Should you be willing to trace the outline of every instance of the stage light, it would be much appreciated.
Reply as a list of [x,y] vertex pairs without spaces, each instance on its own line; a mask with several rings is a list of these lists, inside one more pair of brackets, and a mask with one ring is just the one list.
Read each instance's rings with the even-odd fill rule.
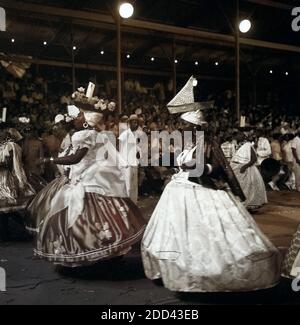
[[154,57],[151,57],[151,60],[152,62],[156,60],[155,59]]
[[128,59],[130,59],[131,56],[129,55],[131,54],[127,54],[126,57]]
[[174,63],[177,64],[178,62],[177,58],[176,60],[175,58]]
[[250,20],[246,19],[245,19],[241,21],[239,25],[239,30],[243,33],[247,33],[251,28],[251,24]]
[[269,73],[272,74],[273,74],[273,70],[270,70]]
[[105,52],[103,50],[99,53],[102,55],[104,55]]
[[288,75],[290,74],[287,72],[285,72],[286,77]]
[[219,64],[219,62],[217,60],[214,64],[216,65],[214,66],[218,66]]
[[12,37],[11,42],[14,43],[15,41],[14,37],[13,39]]
[[46,47],[47,43],[46,40],[45,42],[44,40],[43,45],[45,45]]
[[195,61],[195,65],[198,66],[199,62],[198,64],[198,61]]
[[76,46],[73,46],[73,47],[74,52],[77,48]]
[[119,13],[121,17],[126,19],[131,17],[132,16],[134,12],[134,8],[132,4],[128,2],[124,2],[126,3],[122,3],[119,8]]

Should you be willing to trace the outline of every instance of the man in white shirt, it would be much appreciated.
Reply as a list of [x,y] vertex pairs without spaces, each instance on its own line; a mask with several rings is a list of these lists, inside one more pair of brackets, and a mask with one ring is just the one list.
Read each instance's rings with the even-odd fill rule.
[[296,137],[293,140],[291,145],[294,158],[294,169],[296,184],[296,188],[300,193],[300,128],[298,128]]
[[119,139],[119,151],[122,157],[128,166],[129,166],[126,170],[126,185],[129,196],[134,203],[137,203],[138,197],[138,162],[137,155],[139,151],[138,148],[136,138],[134,133],[138,128],[138,115],[131,115],[129,119],[129,127],[120,134]]
[[257,161],[257,165],[259,165],[260,166],[263,161],[264,160],[270,157],[272,153],[271,148],[271,146],[269,140],[266,138],[264,133],[263,130],[259,130],[258,133],[258,140],[256,145]]

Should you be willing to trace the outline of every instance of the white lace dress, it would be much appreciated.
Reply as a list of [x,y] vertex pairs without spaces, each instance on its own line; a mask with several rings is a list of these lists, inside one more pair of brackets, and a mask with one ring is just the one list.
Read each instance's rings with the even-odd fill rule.
[[180,171],[166,187],[153,213],[144,233],[141,250],[145,274],[150,279],[156,279],[161,278],[165,286],[172,291],[195,292],[210,292],[245,291],[271,287],[277,283],[280,275],[280,256],[277,250],[260,230],[251,216],[242,204],[231,194],[222,190],[214,190],[192,182],[188,180],[188,172]]
[[265,186],[263,179],[257,167],[254,165],[246,169],[245,173],[241,173],[240,170],[242,166],[250,162],[251,158],[251,154],[252,146],[250,142],[245,142],[238,150],[233,157],[231,161],[231,166],[235,174],[246,197],[245,206],[250,209],[255,209],[259,207],[268,202],[267,197]]

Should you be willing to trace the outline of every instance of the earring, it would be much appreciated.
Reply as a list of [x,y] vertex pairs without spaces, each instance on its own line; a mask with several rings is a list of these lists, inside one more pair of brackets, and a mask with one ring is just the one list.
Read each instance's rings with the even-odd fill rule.
[[89,126],[87,122],[84,122],[83,125],[83,126],[86,130]]

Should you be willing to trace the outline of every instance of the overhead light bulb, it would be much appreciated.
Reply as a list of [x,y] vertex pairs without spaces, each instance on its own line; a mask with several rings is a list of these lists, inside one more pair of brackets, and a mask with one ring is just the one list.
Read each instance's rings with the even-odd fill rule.
[[123,3],[122,3],[119,8],[119,13],[121,17],[126,19],[131,17],[132,16],[134,12],[134,8],[132,4],[127,2]]
[[247,33],[251,28],[251,24],[250,20],[246,19],[245,19],[241,21],[239,25],[239,30],[243,33]]

